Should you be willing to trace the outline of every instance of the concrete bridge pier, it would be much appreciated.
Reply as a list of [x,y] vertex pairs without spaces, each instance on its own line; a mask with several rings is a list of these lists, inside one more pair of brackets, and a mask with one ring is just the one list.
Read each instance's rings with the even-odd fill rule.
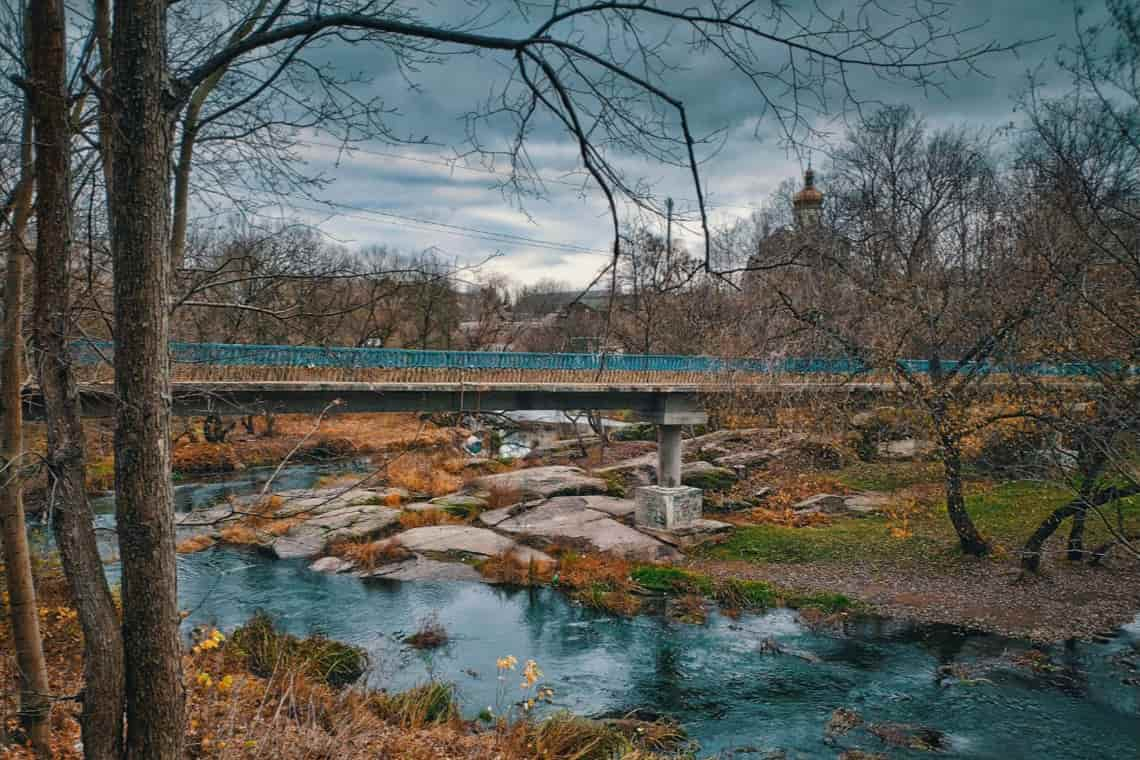
[[682,461],[682,429],[684,425],[705,424],[708,416],[693,397],[662,395],[654,399],[658,408],[642,414],[646,419],[658,425],[657,485],[635,489],[635,522],[641,526],[669,530],[685,526],[700,518],[702,513],[702,493],[700,489],[684,486],[681,481]]
[[681,486],[682,448],[682,426],[678,424],[660,424],[657,426],[658,440],[657,482],[658,486],[673,488]]

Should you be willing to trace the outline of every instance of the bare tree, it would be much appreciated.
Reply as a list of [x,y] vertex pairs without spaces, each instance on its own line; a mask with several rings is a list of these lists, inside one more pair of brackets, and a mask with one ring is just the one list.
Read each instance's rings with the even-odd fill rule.
[[[172,490],[169,481],[169,363],[165,353],[170,333],[171,164],[176,141],[175,125],[202,87],[257,57],[331,39],[378,46],[404,64],[450,62],[457,54],[485,52],[509,62],[512,72],[486,116],[499,115],[512,121],[517,138],[505,150],[517,178],[530,172],[526,141],[540,115],[546,116],[576,143],[582,168],[605,194],[614,226],[614,257],[620,253],[617,195],[648,205],[650,199],[629,181],[610,156],[619,150],[683,166],[691,173],[704,231],[708,229],[695,137],[684,102],[669,93],[668,75],[678,65],[665,56],[665,47],[681,28],[691,35],[690,50],[708,50],[726,59],[772,109],[790,135],[810,122],[810,92],[822,109],[836,87],[843,102],[856,98],[846,74],[853,68],[869,68],[930,86],[955,65],[965,69],[981,56],[1003,48],[993,43],[962,50],[940,4],[929,3],[902,17],[881,13],[879,3],[866,2],[860,14],[829,16],[817,9],[799,13],[780,3],[763,10],[750,3],[731,6],[712,0],[679,11],[655,2],[593,2],[553,5],[532,21],[534,10],[524,5],[488,26],[482,13],[457,23],[433,23],[408,5],[347,2],[254,4],[233,27],[182,65],[173,67],[169,47],[169,4],[163,0],[115,0],[109,74],[101,98],[111,168],[108,192],[115,277],[116,486],[123,579],[125,647],[132,653],[127,666],[128,758],[175,758],[181,755],[182,692],[178,643]],[[787,54],[789,63],[773,71],[756,52],[765,45]],[[516,34],[519,22],[531,24],[530,33]]]
[[[1037,223],[1026,233],[1058,296],[1048,324],[1039,326],[1049,339],[1042,341],[1041,359],[1053,363],[1078,362],[1087,372],[1080,380],[1081,398],[1075,401],[1049,385],[1035,382],[1027,391],[1053,401],[1039,417],[1075,450],[1074,498],[1051,513],[1027,541],[1022,552],[1022,566],[1032,571],[1039,568],[1045,542],[1067,519],[1072,521],[1065,554],[1073,561],[1102,557],[1114,544],[1140,557],[1119,510],[1120,499],[1140,492],[1135,453],[1140,435],[1140,389],[1133,371],[1140,356],[1140,307],[1135,296],[1140,284],[1140,96],[1136,75],[1140,70],[1140,23],[1132,3],[1108,0],[1109,23],[1093,27],[1085,24],[1076,10],[1077,43],[1061,54],[1061,62],[1072,78],[1072,89],[1063,96],[1049,98],[1033,81],[1023,101],[1030,123],[1018,154],[1027,185],[1034,190]],[[1110,532],[1113,541],[1090,551],[1084,544],[1086,521],[1090,514]],[[1118,508],[1115,520],[1104,512],[1115,502]]]
[[82,720],[85,756],[89,758],[118,758],[121,748],[124,651],[118,625],[118,615],[104,574],[86,496],[85,447],[76,381],[71,365],[69,343],[71,332],[69,257],[71,246],[71,115],[67,88],[66,25],[63,2],[34,3],[31,18],[31,95],[35,125],[36,211],[37,227],[35,313],[35,371],[45,405],[48,441],[47,467],[56,501],[53,511],[53,529],[74,598],[84,635],[85,684]]
[[[1008,207],[986,136],[960,127],[931,132],[908,108],[885,108],[867,117],[836,152],[829,173],[835,228],[818,231],[808,247],[814,263],[802,272],[814,286],[791,291],[780,278],[767,278],[791,316],[831,343],[840,354],[891,374],[931,422],[944,466],[947,512],[965,552],[983,555],[989,547],[966,511],[962,482],[963,440],[1002,418],[1023,414],[1019,409],[976,414],[976,402],[991,393],[990,368],[1019,357],[1021,329],[1045,307],[1045,290],[1032,268],[1023,266],[1015,222],[1003,211]],[[924,359],[925,367],[913,367],[908,359]]]
[[3,345],[0,360],[0,425],[0,533],[2,539],[9,612],[20,679],[20,720],[33,749],[40,756],[50,756],[50,701],[48,675],[44,658],[24,510],[22,472],[26,467],[23,433],[22,387],[24,383],[24,338],[23,323],[26,244],[25,237],[32,208],[34,184],[32,115],[26,96],[19,136],[19,173],[0,219],[0,229],[7,225],[7,253],[4,295]]

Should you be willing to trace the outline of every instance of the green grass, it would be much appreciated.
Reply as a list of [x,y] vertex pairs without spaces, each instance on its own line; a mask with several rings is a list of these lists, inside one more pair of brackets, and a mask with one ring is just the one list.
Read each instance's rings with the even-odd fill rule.
[[[901,521],[884,517],[839,519],[826,526],[797,528],[769,525],[758,525],[739,528],[723,543],[706,549],[703,556],[716,559],[742,560],[759,563],[792,563],[865,561],[894,563],[948,561],[959,556],[956,537],[945,513],[940,491],[931,501],[918,505],[905,526],[911,534],[904,538],[892,535],[891,527],[902,527]],[[974,484],[975,493],[967,497],[967,509],[980,531],[1000,549],[1014,553],[1050,513],[1073,497],[1073,491],[1065,485],[1026,481],[1004,483],[988,488],[981,484]],[[1094,546],[1107,542],[1111,536],[1096,514],[1089,514],[1086,545]],[[1126,528],[1130,531],[1140,530],[1140,496],[1121,501]],[[858,482],[876,484],[878,491],[887,480],[885,475],[865,472]],[[1115,523],[1115,505],[1103,510]],[[1067,522],[1058,533],[1067,534]]]
[[781,606],[796,608],[816,607],[828,613],[851,609],[854,603],[844,595],[835,593],[803,593],[780,589],[765,581],[738,579],[729,579],[719,582],[708,576],[674,567],[650,565],[636,567],[631,573],[631,578],[645,589],[666,594],[688,594],[695,593],[715,599],[724,607],[735,609],[766,609]]
[[840,470],[836,475],[840,482],[854,490],[892,492],[915,485],[940,481],[942,474],[942,465],[937,462],[906,462],[896,463],[874,462],[858,462]]

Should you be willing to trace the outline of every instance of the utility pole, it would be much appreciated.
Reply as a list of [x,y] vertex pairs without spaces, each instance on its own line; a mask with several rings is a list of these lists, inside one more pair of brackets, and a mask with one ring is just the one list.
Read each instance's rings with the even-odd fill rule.
[[674,202],[671,197],[667,197],[666,201],[667,219],[666,242],[666,254],[668,257],[671,253],[671,232],[673,212]]

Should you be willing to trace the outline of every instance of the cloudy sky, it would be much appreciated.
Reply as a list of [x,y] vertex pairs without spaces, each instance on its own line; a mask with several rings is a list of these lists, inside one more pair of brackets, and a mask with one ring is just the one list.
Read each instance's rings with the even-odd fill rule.
[[[296,198],[263,214],[281,213],[316,223],[329,238],[352,248],[379,244],[410,253],[433,247],[445,258],[463,264],[497,255],[487,267],[525,283],[549,276],[578,286],[590,281],[606,260],[611,230],[604,196],[575,173],[579,168],[576,147],[549,118],[539,119],[527,142],[527,153],[546,182],[542,195],[520,199],[501,191],[502,166],[477,157],[448,161],[470,149],[466,115],[483,107],[510,76],[510,56],[453,57],[421,66],[415,73],[401,72],[390,56],[372,46],[336,44],[311,53],[311,59],[347,74],[359,72],[368,76],[367,93],[381,96],[394,113],[386,120],[394,133],[429,141],[418,145],[368,141],[349,154],[338,151],[333,137],[315,130],[306,132],[298,149],[311,171],[320,171],[333,180],[319,195],[331,205],[323,207],[312,199]],[[685,47],[686,35],[675,35],[662,54],[680,68],[667,76],[669,92],[684,102],[698,135],[716,133],[716,140],[701,147],[703,181],[715,226],[749,215],[783,179],[801,174],[808,153],[789,150],[753,87],[714,54],[695,55]],[[983,25],[960,38],[962,46],[1048,37],[1015,53],[998,53],[978,61],[980,71],[947,82],[943,92],[927,91],[859,71],[852,77],[857,93],[868,102],[911,103],[934,124],[964,123],[994,127],[1016,121],[1015,99],[1031,69],[1060,85],[1061,79],[1051,64],[1059,49],[1073,39],[1073,6],[1066,0],[966,0],[952,4],[945,22],[958,28]],[[607,154],[633,179],[651,185],[657,198],[673,197],[682,212],[693,207],[694,187],[685,172],[618,149]],[[503,1],[502,14],[481,16],[485,33],[518,34],[533,26],[513,14],[514,4]],[[472,13],[472,0],[439,0],[427,17],[453,20]],[[502,147],[514,133],[506,119],[483,123],[479,133],[489,146]],[[785,48],[756,45],[757,61],[776,70],[787,57]],[[815,114],[813,124],[838,136],[846,127]],[[811,153],[816,165],[826,166],[825,148],[819,146]],[[675,233],[697,248],[701,241],[682,227]],[[598,41],[595,33],[580,29],[584,46]],[[654,26],[650,36],[666,31]]]

